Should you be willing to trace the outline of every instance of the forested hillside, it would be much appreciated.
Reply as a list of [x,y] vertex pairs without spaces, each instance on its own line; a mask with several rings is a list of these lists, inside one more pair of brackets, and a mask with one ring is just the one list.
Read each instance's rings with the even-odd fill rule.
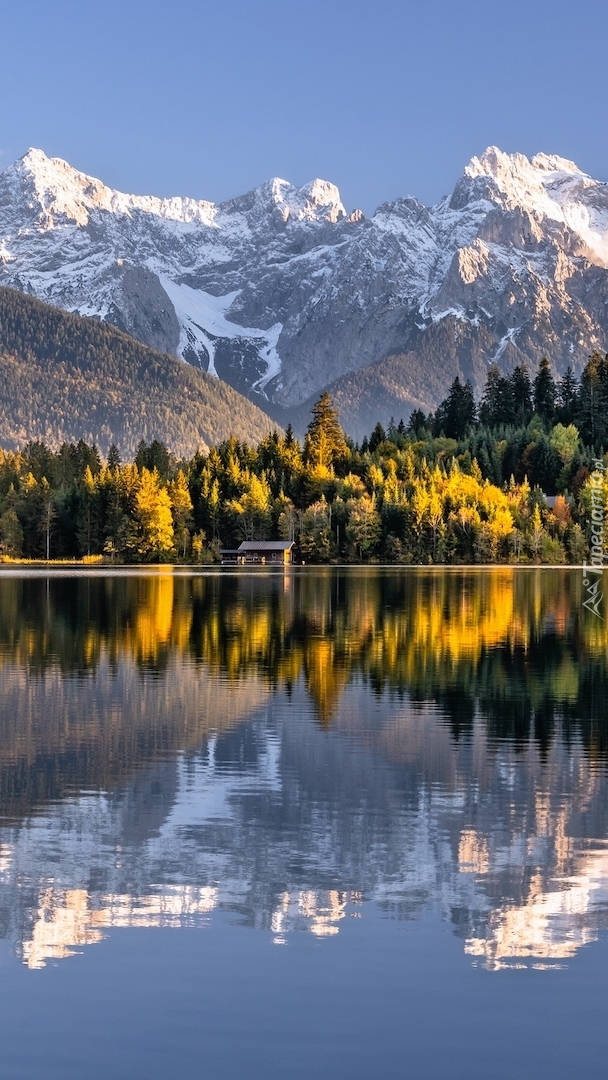
[[101,321],[69,314],[12,289],[0,288],[0,446],[13,450],[30,440],[43,440],[51,447],[59,447],[63,442],[82,439],[106,453],[114,443],[124,457],[134,457],[140,440],[160,439],[178,456],[190,456],[199,448],[208,448],[234,435],[256,443],[275,426],[264,413],[226,384],[170,356],[156,351]]
[[509,378],[490,368],[484,398],[478,408],[470,385],[456,381],[434,417],[415,411],[407,428],[402,422],[385,430],[380,424],[358,446],[346,439],[328,393],[314,405],[303,446],[289,427],[283,435],[273,431],[255,445],[232,437],[208,451],[178,462],[161,442],[140,445],[134,463],[122,464],[114,447],[103,462],[95,446],[65,444],[54,454],[41,443],[30,443],[17,453],[0,451],[0,558],[97,557],[130,562],[215,562],[222,546],[234,547],[243,540],[293,539],[294,557],[306,563],[348,562],[445,563],[579,563],[590,556],[592,544],[608,545],[608,518],[602,520],[598,542],[597,510],[608,503],[608,360],[596,354],[590,361],[579,384],[568,372],[557,387],[545,361],[532,383],[521,366]]

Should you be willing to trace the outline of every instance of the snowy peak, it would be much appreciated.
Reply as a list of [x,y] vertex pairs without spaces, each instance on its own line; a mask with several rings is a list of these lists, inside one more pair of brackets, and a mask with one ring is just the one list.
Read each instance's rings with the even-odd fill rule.
[[494,146],[489,146],[480,157],[473,157],[464,170],[465,175],[473,177],[483,175],[493,177],[499,184],[504,185],[515,182],[526,182],[532,185],[539,182],[546,182],[548,178],[538,174],[571,174],[581,178],[586,176],[574,162],[556,155],[538,154],[531,159],[520,153],[507,154]]
[[317,178],[308,184],[302,187],[297,191],[302,208],[302,215],[307,218],[322,219],[334,223],[347,216],[346,211],[341,201],[339,190],[334,184]]
[[568,253],[581,256],[597,266],[608,267],[608,186],[592,179],[573,162],[560,156],[540,153],[531,158],[521,154],[508,154],[490,146],[481,156],[472,158],[464,172],[464,182],[472,183],[470,195],[474,200],[479,194],[476,184],[485,179],[487,183],[483,188],[483,196],[504,210],[522,212],[532,223],[532,232],[536,232],[539,240],[538,226],[545,222],[549,231],[545,239],[559,240],[568,247]]
[[[542,152],[531,158],[490,147],[469,162],[450,196],[431,208],[410,197],[383,204],[366,222],[358,212],[348,216],[336,185],[319,178],[299,187],[277,176],[244,194],[223,203],[125,194],[34,148],[0,176],[0,281],[71,311],[104,318],[153,347],[176,354],[256,398],[262,393],[277,406],[296,407],[340,378],[386,358],[420,350],[421,362],[407,376],[407,399],[432,408],[444,396],[455,374],[471,379],[477,390],[484,384],[487,363],[496,360],[506,368],[549,354],[560,372],[570,363],[579,372],[591,350],[608,348],[608,186],[592,179],[569,160]],[[401,406],[393,401],[386,419]]]
[[34,199],[34,208],[39,208],[42,219],[46,217],[48,226],[62,218],[82,226],[88,223],[90,210],[96,207],[112,210],[112,197],[114,193],[101,182],[74,169],[62,159],[48,157],[40,150],[31,147],[21,160],[17,163],[16,172],[22,175]]
[[[322,222],[335,223],[347,217],[338,189],[334,184],[318,178],[299,188],[276,176],[245,195],[220,204],[180,197],[166,198],[131,195],[112,189],[96,178],[75,169],[62,159],[49,157],[40,149],[30,148],[24,156],[2,174],[0,179],[5,187],[28,195],[28,208],[36,214],[41,225],[48,228],[67,222],[86,227],[95,212],[103,211],[117,215],[132,215],[138,212],[184,224],[196,224],[216,228],[233,217],[245,214],[250,226],[269,216],[276,222]],[[362,216],[355,214],[353,221]]]
[[329,182],[320,179],[316,179],[299,188],[283,179],[275,177],[245,195],[221,204],[221,210],[224,217],[229,218],[234,215],[245,214],[250,225],[254,225],[268,215],[275,224],[285,225],[289,222],[325,222],[334,223],[346,217],[346,211],[341,201],[338,188]]
[[34,201],[33,209],[39,209],[42,223],[48,227],[68,221],[80,226],[88,225],[91,214],[98,210],[114,214],[129,214],[139,211],[163,218],[185,223],[213,224],[216,209],[213,203],[185,198],[162,199],[152,196],[136,196],[123,193],[108,187],[101,181],[75,169],[62,159],[49,157],[40,149],[30,148],[25,155],[2,175],[1,179],[23,184]]
[[578,174],[580,176],[586,176],[573,161],[561,157],[557,155],[548,155],[543,153],[539,153],[530,159],[532,166],[538,169],[544,170],[548,172],[557,172]]
[[555,220],[564,221],[564,208],[574,200],[584,198],[587,188],[603,187],[580,170],[575,163],[555,155],[537,154],[531,159],[519,153],[507,154],[494,147],[490,147],[479,157],[473,157],[464,171],[464,176],[473,180],[483,177],[493,182],[488,189],[489,194],[494,190],[494,198],[506,209],[521,208]]

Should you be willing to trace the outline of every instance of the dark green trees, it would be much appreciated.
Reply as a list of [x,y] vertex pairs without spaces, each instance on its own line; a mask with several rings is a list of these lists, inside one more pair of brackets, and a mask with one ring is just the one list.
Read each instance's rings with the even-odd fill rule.
[[524,425],[528,423],[532,414],[532,394],[530,378],[526,367],[522,364],[515,368],[511,377],[511,385],[513,404],[514,419],[517,424]]
[[480,421],[484,426],[491,427],[514,423],[516,411],[513,387],[511,379],[501,374],[497,364],[493,363],[489,368],[479,412]]
[[458,440],[463,438],[469,429],[476,423],[476,407],[473,390],[469,380],[463,386],[457,376],[452,384],[447,399],[439,406],[435,418],[435,429],[438,434],[443,433],[446,437]]
[[569,365],[564,374],[557,387],[557,399],[559,415],[559,419],[563,424],[567,425],[573,422],[575,418],[578,390],[578,384],[571,366]]
[[533,389],[534,412],[546,422],[550,423],[553,419],[555,414],[557,393],[555,382],[552,375],[549,360],[544,356],[540,363],[539,370],[534,380]]
[[608,357],[604,356],[598,352],[594,352],[590,358],[582,375],[576,411],[579,428],[584,441],[595,447],[606,444],[608,434]]

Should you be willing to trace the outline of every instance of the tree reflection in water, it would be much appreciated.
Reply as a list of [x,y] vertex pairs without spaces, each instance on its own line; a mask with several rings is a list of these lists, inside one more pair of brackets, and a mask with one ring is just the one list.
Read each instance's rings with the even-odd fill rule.
[[320,568],[309,573],[177,575],[168,570],[149,575],[43,579],[4,577],[0,587],[0,665],[20,667],[33,677],[54,670],[64,675],[87,677],[105,663],[114,672],[125,657],[141,671],[161,678],[175,658],[202,665],[233,683],[255,676],[269,689],[290,688],[303,679],[321,724],[328,727],[345,686],[358,675],[378,694],[386,689],[417,702],[436,702],[448,718],[456,737],[470,729],[477,709],[482,713],[495,737],[536,738],[542,747],[550,739],[556,720],[580,727],[590,753],[602,755],[606,749],[606,651],[608,643],[605,623],[583,609],[581,571],[556,569],[527,571],[506,568],[487,571],[344,571]]
[[[49,578],[3,576],[0,587],[0,880],[9,892],[7,933],[21,942],[22,956],[34,967],[102,937],[104,927],[189,924],[224,905],[282,941],[291,928],[306,927],[320,937],[336,933],[342,919],[370,898],[397,917],[411,917],[430,901],[442,903],[468,953],[494,968],[531,958],[537,965],[569,957],[604,925],[608,888],[606,760],[608,698],[605,623],[583,609],[581,571],[563,570],[317,570],[280,573],[151,573]],[[41,823],[31,837],[22,825],[34,812]]]

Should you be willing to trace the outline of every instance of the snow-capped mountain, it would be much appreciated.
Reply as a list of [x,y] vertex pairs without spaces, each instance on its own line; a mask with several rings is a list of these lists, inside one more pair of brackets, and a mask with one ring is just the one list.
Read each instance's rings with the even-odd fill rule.
[[[434,407],[457,373],[480,389],[492,359],[506,369],[525,359],[532,369],[544,353],[560,372],[570,363],[579,372],[592,349],[608,347],[608,186],[587,176],[571,161],[543,154],[529,158],[491,148],[468,164],[452,195],[429,209],[412,197],[381,205],[369,220],[357,211],[347,214],[336,186],[318,179],[300,189],[276,178],[241,197],[222,203],[125,195],[34,149],[0,175],[0,283],[26,291],[68,310],[109,320],[148,344],[184,358],[270,405],[294,407],[342,377],[399,354],[399,388],[404,415],[413,403]],[[373,398],[374,370],[366,388]]]

